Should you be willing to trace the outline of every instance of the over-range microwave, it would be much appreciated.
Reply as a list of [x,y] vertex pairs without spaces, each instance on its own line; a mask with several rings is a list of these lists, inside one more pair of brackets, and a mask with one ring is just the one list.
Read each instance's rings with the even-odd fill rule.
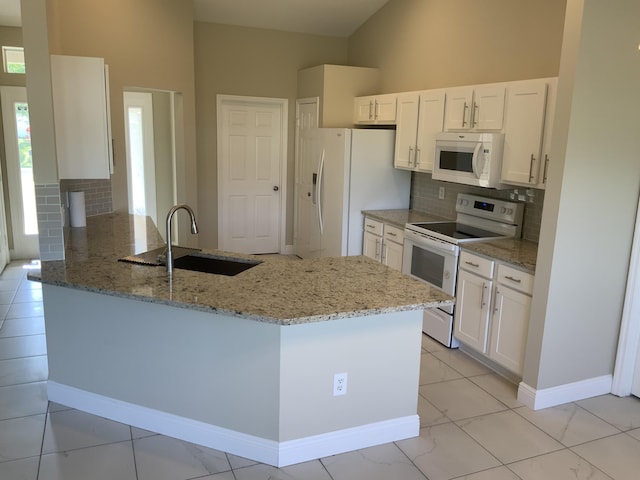
[[504,140],[504,135],[499,133],[461,133],[445,132],[436,135],[434,164],[432,176],[433,179],[476,186],[492,188],[501,188],[500,180],[502,164],[502,156]]

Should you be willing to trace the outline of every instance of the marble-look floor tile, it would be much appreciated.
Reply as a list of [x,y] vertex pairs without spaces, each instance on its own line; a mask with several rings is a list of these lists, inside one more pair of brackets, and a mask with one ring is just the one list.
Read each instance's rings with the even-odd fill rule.
[[139,439],[133,441],[138,476],[138,480],[184,480],[230,471],[231,467],[225,454],[222,452],[175,439],[161,435],[156,435]]
[[596,397],[576,402],[577,404],[621,430],[625,431],[640,427],[640,398],[632,396],[626,397],[618,397],[610,394]]
[[419,392],[423,396],[439,410],[443,412],[449,419],[456,420],[506,410],[507,407],[476,385],[465,378],[421,386]]
[[525,406],[513,410],[566,446],[572,446],[619,433],[619,430],[574,403],[569,403],[555,407],[534,411]]
[[46,356],[37,356],[35,357],[29,357],[5,360],[0,360],[0,387],[4,386],[48,380],[48,365]]
[[43,454],[66,451],[129,440],[131,439],[131,432],[129,426],[109,420],[77,410],[66,410],[50,413],[47,418],[43,447]]
[[626,433],[631,436],[639,440],[640,440],[640,428],[638,428],[636,429],[627,431]]
[[435,425],[449,422],[451,420],[446,415],[441,412],[421,395],[419,395],[418,402],[418,413],[420,420],[420,427],[422,428]]
[[158,433],[147,430],[142,429],[135,427],[131,427],[131,438],[136,439],[143,438],[158,435]]
[[564,448],[561,444],[517,414],[510,410],[464,420],[457,422],[460,427],[497,458],[503,463],[510,463]]
[[43,302],[42,288],[22,288],[21,286],[15,294],[15,296],[13,299],[13,303]]
[[462,378],[461,374],[434,356],[430,353],[421,355],[421,361],[419,381],[419,385],[425,385],[450,380]]
[[[0,291],[0,305],[10,305],[16,293],[15,291]],[[6,311],[8,311],[8,307],[5,312],[5,316],[6,315]]]
[[23,357],[47,355],[45,335],[31,335],[29,336],[25,336],[9,338],[0,338],[0,360],[13,359]]
[[35,382],[33,383],[15,385],[0,387],[0,420],[15,418],[46,413],[48,405],[46,386],[46,382]]
[[136,480],[136,472],[131,441],[98,446],[65,452],[43,455],[41,461],[39,479],[54,480]]
[[48,410],[46,410],[50,413],[68,410],[72,410],[72,408],[65,405],[59,404],[55,402],[50,401],[48,406]]
[[203,477],[199,477],[196,479],[192,479],[195,480],[237,480],[232,471],[228,471],[230,472],[225,472],[217,474],[205,476]]
[[565,449],[518,462],[510,464],[509,468],[513,471],[523,480],[544,480],[548,479],[559,480],[612,480],[608,476],[585,460],[569,450]]
[[623,433],[583,444],[570,448],[576,453],[614,479],[618,480],[639,478],[640,466],[640,442],[629,435]]
[[227,453],[227,458],[231,466],[234,470],[238,468],[246,467],[258,464],[259,462],[235,455]]
[[425,475],[430,480],[445,480],[499,466],[500,462],[471,438],[454,423],[449,423],[421,429],[419,437],[396,442],[399,447]]
[[424,476],[399,448],[395,444],[391,443],[324,458],[322,462],[333,480],[387,480],[391,479],[398,480],[424,480]]
[[446,347],[432,338],[427,335],[423,334],[422,337],[422,348],[424,351],[432,353],[435,352],[447,350],[447,347]]
[[0,329],[0,338],[4,338],[44,334],[45,330],[44,317],[30,317],[32,318],[12,319],[5,320]]
[[5,462],[0,463],[0,478],[9,480],[37,480],[39,463],[39,457],[32,457],[23,459]]
[[332,480],[327,471],[319,460],[318,460],[280,468],[278,468],[262,464],[245,467],[234,470],[236,480]]
[[[38,456],[40,453],[45,422],[45,415],[35,415],[31,416],[17,418],[0,421],[0,462],[21,459],[33,456]],[[11,477],[4,477],[0,474],[0,478],[13,478]]]
[[490,373],[490,374],[474,376],[468,379],[477,385],[510,408],[515,408],[523,405],[517,399],[517,394],[518,386],[510,382],[496,373]]
[[1,276],[0,279],[0,291],[16,291],[21,282],[21,278],[14,278]]
[[[460,477],[455,480],[522,480],[517,475],[504,466],[499,467],[467,475]],[[551,480],[549,479],[540,479],[543,480]]]
[[441,360],[465,377],[487,374],[491,373],[491,370],[470,357],[459,349],[448,349],[448,350],[432,353],[435,357]]

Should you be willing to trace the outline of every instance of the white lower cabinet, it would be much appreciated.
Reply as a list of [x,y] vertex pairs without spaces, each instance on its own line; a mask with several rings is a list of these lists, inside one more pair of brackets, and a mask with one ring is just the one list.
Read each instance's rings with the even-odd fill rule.
[[373,219],[369,217],[365,217],[363,239],[363,254],[392,268],[401,271],[402,267],[403,248],[404,234],[403,230],[392,225]]
[[462,251],[460,257],[460,266],[457,283],[455,322],[455,337],[466,346],[486,356],[497,364],[518,375],[522,374],[531,302],[531,296],[533,285],[533,275],[514,268],[506,264]]

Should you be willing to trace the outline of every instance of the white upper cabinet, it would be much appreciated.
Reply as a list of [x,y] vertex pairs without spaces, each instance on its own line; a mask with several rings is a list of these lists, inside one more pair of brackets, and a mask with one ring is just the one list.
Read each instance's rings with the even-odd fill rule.
[[59,179],[109,179],[111,172],[111,149],[107,78],[103,58],[51,55],[51,74],[58,174]]
[[355,110],[355,123],[362,124],[396,124],[396,104],[397,94],[386,94],[384,95],[378,95],[361,97],[357,97],[354,102]]
[[394,165],[398,168],[402,168],[425,172],[431,172],[433,168],[435,137],[437,133],[442,132],[444,115],[445,99],[445,90],[430,90],[421,92],[402,94],[398,95],[397,106],[396,133],[396,143]]
[[544,187],[548,166],[551,131],[555,99],[555,79],[539,79],[517,82],[513,82],[509,85],[505,119],[505,137],[501,179],[503,183],[536,187]]
[[505,84],[497,84],[454,88],[446,90],[446,109],[444,130],[502,130],[503,126],[505,94]]

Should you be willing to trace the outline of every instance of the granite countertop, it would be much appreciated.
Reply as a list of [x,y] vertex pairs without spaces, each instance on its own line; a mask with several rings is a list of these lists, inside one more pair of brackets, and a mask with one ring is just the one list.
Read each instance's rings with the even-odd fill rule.
[[87,218],[87,228],[70,228],[64,261],[43,261],[40,270],[30,274],[29,278],[48,284],[208,312],[235,316],[283,325],[289,325],[434,307],[453,303],[453,298],[416,280],[362,256],[303,260],[274,256],[250,256],[212,250],[203,250],[207,253],[262,260],[261,264],[232,277],[175,269],[170,279],[164,267],[146,266],[116,261],[122,257],[146,251],[164,245],[155,225],[146,217],[115,213]]
[[427,222],[434,222],[451,221],[451,219],[437,216],[414,210],[406,209],[399,209],[395,210],[367,210],[362,212],[364,215],[395,226],[404,229],[406,223]]
[[476,242],[469,242],[461,245],[462,249],[494,259],[509,263],[530,273],[535,273],[538,244],[527,240],[509,238],[501,239]]

